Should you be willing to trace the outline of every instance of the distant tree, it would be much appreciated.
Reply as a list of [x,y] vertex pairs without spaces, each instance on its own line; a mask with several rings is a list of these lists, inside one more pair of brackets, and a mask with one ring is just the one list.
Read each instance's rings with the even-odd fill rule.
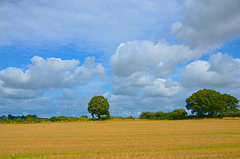
[[197,91],[199,92],[194,93],[188,98],[186,99],[186,103],[187,103],[186,107],[189,111],[190,109],[192,113],[197,113],[198,116],[202,116],[207,115],[211,116],[215,115],[219,113],[234,112],[238,111],[239,109],[238,110],[239,104],[238,106],[239,101],[238,99],[230,95],[226,94],[222,94],[214,90],[208,89],[205,89],[201,90]]
[[16,121],[17,122],[22,122],[23,120],[21,118],[17,118]]
[[68,117],[64,116],[58,116],[58,120],[61,121],[68,121]]
[[170,119],[170,113],[158,112],[142,112],[139,118],[141,119],[145,119],[158,120],[166,120]]
[[107,99],[102,96],[94,96],[90,101],[88,104],[88,110],[89,112],[92,116],[93,119],[95,114],[97,116],[100,121],[101,117],[101,116],[106,115],[107,119],[108,118],[110,117],[109,108],[110,107],[108,102]]
[[76,117],[67,117],[67,121],[77,121],[79,119]]
[[32,119],[33,117],[33,115],[29,114],[27,115],[27,119]]
[[26,116],[22,115],[21,118],[22,119],[27,119]]
[[54,116],[53,115],[50,119],[51,122],[54,122],[59,121],[58,117]]
[[174,119],[184,119],[186,117],[187,113],[185,109],[177,109],[175,110],[170,113],[170,117],[172,117]]
[[153,114],[154,113],[148,112],[142,112],[139,117],[141,119],[148,119],[152,118]]
[[87,115],[83,115],[80,117],[85,118],[89,119],[88,118],[88,116]]
[[83,121],[88,121],[88,116],[86,115],[84,115],[80,117],[79,116],[78,120]]
[[134,117],[133,116],[129,116],[129,117],[126,118],[128,119],[134,119]]
[[8,122],[9,120],[7,116],[3,115],[2,118],[3,123],[4,122]]
[[14,120],[15,118],[15,116],[12,116],[10,113],[8,116],[9,121],[10,120]]

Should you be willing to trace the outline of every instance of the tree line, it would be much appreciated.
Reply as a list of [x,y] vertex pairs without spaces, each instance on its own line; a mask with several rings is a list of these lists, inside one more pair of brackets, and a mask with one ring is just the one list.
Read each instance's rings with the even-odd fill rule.
[[81,121],[85,121],[89,120],[88,117],[89,116],[84,115],[80,117],[75,117],[59,116],[53,116],[49,118],[41,118],[36,115],[32,115],[30,114],[26,116],[22,115],[23,116],[14,116],[10,114],[7,117],[6,115],[0,116],[0,123],[33,123],[50,122],[64,122]]
[[178,109],[174,110],[175,111],[164,113],[166,112],[142,112],[139,118],[142,119],[158,120],[170,120],[185,119],[187,115],[187,114],[186,110],[182,109]]
[[185,109],[177,109],[172,112],[165,113],[163,112],[143,112],[140,116],[141,119],[150,119],[154,120],[169,119],[167,120],[176,119],[185,119],[198,118],[202,118],[206,117],[211,118],[233,117],[240,117],[239,106],[239,100],[235,97],[232,96],[228,94],[221,94],[221,93],[216,91],[216,90],[207,89],[203,89],[198,91],[194,93],[188,98],[186,100],[186,109],[191,111],[192,115],[188,115]]
[[[34,123],[51,122],[81,122],[90,121],[99,120],[99,119],[88,118],[87,114],[80,117],[59,116],[53,116],[49,118],[41,118],[36,116],[38,115],[32,115],[30,114],[26,116],[22,115],[23,116],[14,116],[10,114],[8,116],[4,115],[0,116],[0,123],[18,123],[25,124]],[[112,116],[107,118],[104,116],[105,117],[101,117],[100,120],[107,120],[105,119],[117,120],[132,119],[136,119],[131,116],[127,117],[119,117],[121,116],[116,117]],[[33,118],[29,116],[34,116],[34,118]]]
[[[195,118],[211,117],[215,118],[230,117],[240,117],[239,106],[239,100],[235,97],[228,94],[222,94],[214,90],[208,89],[204,89],[193,93],[190,97],[186,99],[186,106],[185,106],[187,110],[191,110],[192,115],[188,115],[187,111],[184,109],[177,109],[171,112],[142,112],[139,117],[140,119],[163,120],[167,119],[168,120],[188,119]],[[0,122],[3,123],[7,122],[8,123],[14,122],[18,123],[25,123],[42,122],[51,121],[49,122],[70,121],[84,121],[91,120],[122,119],[126,119],[122,117],[111,117],[109,110],[110,106],[106,98],[102,96],[94,96],[88,104],[88,112],[93,116],[90,120],[86,115],[79,117],[54,116],[50,118],[40,118],[35,115],[30,114],[26,116],[22,115],[23,116],[12,116],[10,113],[7,117],[6,115],[0,116]],[[127,119],[133,119],[133,117],[127,117]]]

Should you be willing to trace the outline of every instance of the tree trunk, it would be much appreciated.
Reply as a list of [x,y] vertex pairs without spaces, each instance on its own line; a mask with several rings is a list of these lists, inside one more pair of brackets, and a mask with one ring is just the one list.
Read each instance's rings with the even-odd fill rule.
[[100,120],[100,116],[102,115],[98,114],[98,120]]

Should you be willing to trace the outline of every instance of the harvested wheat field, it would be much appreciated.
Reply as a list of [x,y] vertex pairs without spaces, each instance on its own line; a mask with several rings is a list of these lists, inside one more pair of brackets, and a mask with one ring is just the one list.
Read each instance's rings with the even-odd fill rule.
[[202,120],[153,121],[141,120],[101,121],[78,122],[66,123],[52,123],[30,124],[0,124],[0,158],[120,158],[124,159],[129,158],[154,158],[174,158],[178,159],[185,158],[224,158],[229,159],[240,158],[240,120],[208,119]]

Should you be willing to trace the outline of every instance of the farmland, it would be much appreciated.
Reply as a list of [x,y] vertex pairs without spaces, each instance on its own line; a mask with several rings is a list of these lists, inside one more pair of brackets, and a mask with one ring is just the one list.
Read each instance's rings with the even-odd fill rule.
[[191,120],[160,120],[156,121],[142,120],[97,121],[79,122],[75,122],[28,124],[0,124],[0,158],[145,158],[205,158],[239,158],[240,154],[240,120],[232,119],[213,119]]

